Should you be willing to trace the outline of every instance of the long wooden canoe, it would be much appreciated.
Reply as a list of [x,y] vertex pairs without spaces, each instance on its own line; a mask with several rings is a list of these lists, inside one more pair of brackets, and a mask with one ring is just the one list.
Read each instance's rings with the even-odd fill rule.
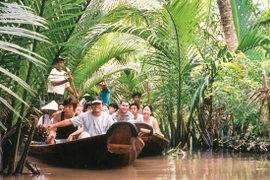
[[29,154],[39,158],[49,164],[60,166],[72,167],[99,168],[114,168],[128,165],[134,162],[140,153],[145,143],[138,136],[138,132],[136,127],[134,124],[126,122],[117,122],[112,125],[109,129],[106,134],[91,137],[74,141],[62,143],[46,145],[42,145],[34,144],[30,145],[30,149]]
[[139,156],[140,157],[152,156],[161,155],[166,149],[168,145],[169,141],[168,139],[157,133],[153,133],[153,128],[148,124],[141,122],[135,123],[135,124],[139,132],[143,132],[142,128],[143,129],[146,129],[150,131],[150,133],[144,133],[140,136],[143,141],[144,141],[145,145],[142,151]]

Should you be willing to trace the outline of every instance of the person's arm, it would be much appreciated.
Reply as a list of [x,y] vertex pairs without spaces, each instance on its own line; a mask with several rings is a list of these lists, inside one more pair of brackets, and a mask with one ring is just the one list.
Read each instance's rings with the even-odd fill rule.
[[54,86],[58,86],[66,83],[70,81],[67,79],[63,80],[57,81],[50,81],[50,83]]
[[153,121],[153,128],[156,133],[161,134],[159,126],[157,121],[154,117],[152,121]]
[[64,127],[72,124],[72,123],[71,119],[65,119],[65,120],[52,124],[48,125],[47,129],[50,130],[54,129],[58,127]]
[[70,92],[70,93],[74,95],[74,97],[78,99],[78,97],[79,97],[77,93],[75,93],[75,92],[71,87],[67,87],[66,90]]
[[47,127],[47,129],[49,132],[49,134],[46,140],[46,143],[49,144],[53,144],[56,142],[54,142],[55,140],[57,127],[62,127],[67,126],[73,123],[72,122],[70,119],[66,119],[62,121],[60,121],[60,113],[58,113],[54,119],[54,120],[53,124],[49,124]]
[[67,142],[74,140],[74,137],[82,133],[83,131],[83,125],[79,126],[78,127],[78,128],[75,132],[71,133],[67,139]]

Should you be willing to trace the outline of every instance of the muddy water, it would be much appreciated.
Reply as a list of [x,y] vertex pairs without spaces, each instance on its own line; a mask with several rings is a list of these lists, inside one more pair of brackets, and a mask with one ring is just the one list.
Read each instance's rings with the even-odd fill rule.
[[26,175],[15,177],[0,177],[0,179],[11,180],[71,180],[76,179],[83,180],[85,179],[100,180],[104,179],[109,180],[150,180],[154,179],[161,180],[198,180],[202,179],[209,180],[252,180],[256,179],[265,180],[270,180],[270,161],[266,155],[260,155],[243,153],[219,152],[208,151],[204,152],[197,152],[189,152],[184,155],[174,156],[160,156],[137,159],[133,164],[123,168],[107,170],[72,169],[56,167],[50,166],[41,162],[34,158],[30,157],[27,159],[32,162],[36,162],[42,175],[36,176],[30,175]]

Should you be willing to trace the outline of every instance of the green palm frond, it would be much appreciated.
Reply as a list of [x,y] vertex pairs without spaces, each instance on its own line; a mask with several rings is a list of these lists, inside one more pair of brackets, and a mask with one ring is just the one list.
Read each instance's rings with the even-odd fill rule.
[[[120,64],[115,61],[116,60],[111,60],[104,65],[99,68],[99,69],[92,74],[91,73],[91,77],[84,83],[82,88],[79,89],[81,90],[80,94],[83,94],[87,92],[90,92],[90,89],[94,87],[97,83],[101,81],[101,78],[105,75],[109,77],[126,70],[130,70],[137,71],[140,69],[140,65],[137,63],[131,63],[129,62],[124,64]],[[118,93],[122,91],[116,87],[118,86],[116,85],[114,85],[113,81],[106,80],[110,83],[108,84],[114,88],[112,89],[117,89],[117,94]],[[117,79],[123,76],[115,76],[114,79]],[[112,79],[111,77],[110,79]],[[123,84],[125,84],[124,82]]]
[[[251,49],[263,46],[264,45],[268,46],[269,45],[269,38],[265,37],[259,34],[260,30],[256,28],[252,31],[249,32],[244,36],[237,49],[242,51],[243,52],[244,52]],[[268,38],[268,41],[265,40],[267,40]]]
[[[75,70],[73,74],[76,80],[76,82],[75,80],[76,86],[81,87],[83,83],[84,84],[85,80],[89,79],[94,72],[98,72],[101,67],[112,60],[116,61],[115,57],[117,57],[123,54],[126,54],[131,53],[136,51],[136,48],[133,42],[128,42],[120,44],[115,42],[114,44],[110,45],[105,45],[104,41],[99,41],[96,46],[94,46],[80,63]],[[104,74],[99,77],[100,80],[102,77],[105,73],[109,73],[108,68],[110,71],[114,71],[116,72],[112,63],[109,63],[110,66],[104,70],[99,73],[100,74]],[[120,64],[118,63],[118,65],[122,65]],[[90,65],[87,64],[92,64]]]
[[[238,39],[240,39],[239,44],[237,50],[242,50],[240,51],[245,52],[249,50],[264,47],[262,46],[268,47],[269,45],[269,31],[265,30],[267,34],[265,34],[263,29],[264,28],[260,27],[260,23],[256,17],[258,12],[260,11],[256,10],[252,2],[250,1],[246,1],[236,0],[238,1],[233,1],[233,13],[234,21],[236,26],[236,30],[238,35]],[[270,49],[266,49],[267,52]]]
[[[44,18],[37,16],[33,13],[32,9],[26,6],[22,6],[15,3],[5,3],[1,2],[2,7],[0,7],[0,21],[1,23],[16,24],[25,24],[31,25],[38,26],[42,27],[46,29],[45,23],[46,25],[46,21]],[[31,33],[35,34],[35,32],[29,32],[31,35]],[[24,30],[26,29],[21,29]]]
[[[6,92],[14,97],[21,102],[26,105],[25,99],[21,98],[17,91],[20,87],[27,91],[32,97],[35,93],[35,90],[26,83],[22,78],[17,76],[18,71],[19,67],[17,67],[20,63],[25,62],[29,62],[34,64],[41,69],[45,69],[45,63],[43,62],[45,59],[36,53],[32,52],[29,48],[23,46],[23,38],[30,40],[30,39],[34,39],[39,40],[44,42],[48,42],[48,39],[46,37],[35,32],[27,29],[26,27],[35,26],[39,26],[45,28],[45,20],[37,16],[27,7],[16,4],[1,3],[0,14],[0,20],[2,23],[0,29],[0,49],[2,50],[0,54],[1,64],[0,70],[1,82],[1,92]],[[16,110],[16,108],[12,107],[6,99],[8,97],[2,97],[7,93],[1,93],[1,101],[3,105],[7,107],[17,115],[21,117],[21,116]],[[15,41],[20,38],[22,41]],[[16,83],[19,87],[15,86]]]

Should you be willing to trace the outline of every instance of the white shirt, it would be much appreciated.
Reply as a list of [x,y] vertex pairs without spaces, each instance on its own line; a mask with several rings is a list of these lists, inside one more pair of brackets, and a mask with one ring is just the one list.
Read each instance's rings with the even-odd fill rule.
[[48,78],[49,83],[48,84],[48,93],[54,93],[62,95],[64,94],[66,88],[70,86],[70,83],[68,82],[57,86],[53,86],[51,82],[54,81],[61,81],[67,79],[66,76],[66,72],[62,70],[61,72],[59,71],[55,68],[53,68],[50,73],[49,77]]
[[[50,119],[49,114],[46,114],[42,115],[39,119],[38,124],[37,122],[37,126],[41,125],[45,125],[52,124],[53,123],[53,119],[54,118]],[[43,122],[44,119],[44,124]]]

